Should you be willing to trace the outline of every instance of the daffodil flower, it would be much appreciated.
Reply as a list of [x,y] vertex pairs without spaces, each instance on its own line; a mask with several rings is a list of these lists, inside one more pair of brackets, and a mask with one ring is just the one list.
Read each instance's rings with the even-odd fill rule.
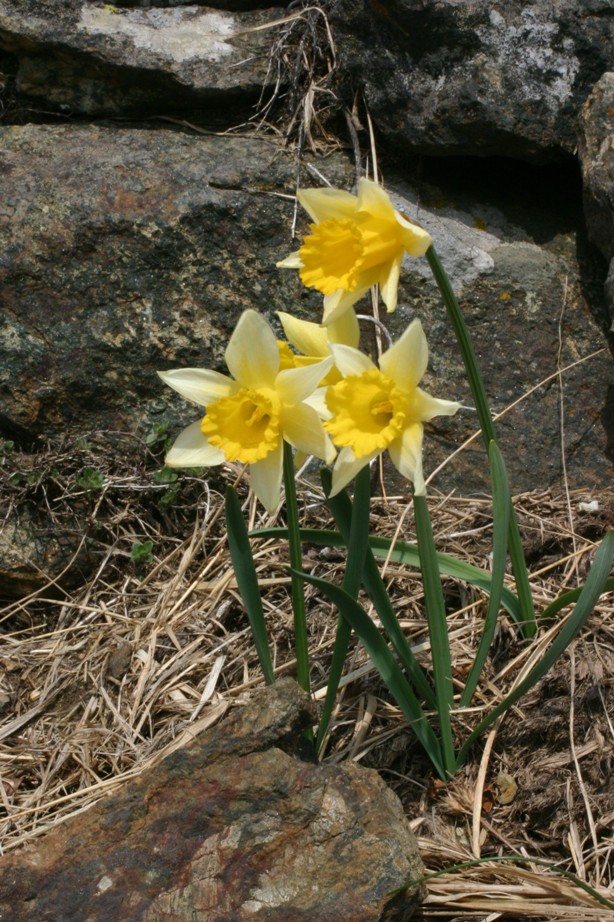
[[422,464],[423,423],[439,415],[453,415],[460,408],[460,403],[434,398],[418,387],[428,364],[428,346],[420,321],[414,320],[394,345],[381,355],[378,368],[366,355],[355,349],[341,345],[330,346],[336,365],[343,375],[343,380],[327,389],[324,398],[330,417],[323,423],[336,445],[341,448],[333,470],[332,495],[338,493],[367,464],[386,449],[399,472],[413,483],[416,495],[426,495]]
[[299,190],[298,199],[315,223],[310,225],[311,234],[307,236],[299,250],[277,264],[280,268],[299,268],[300,278],[307,287],[313,287],[324,294],[324,324],[336,320],[374,285],[379,284],[383,300],[390,313],[396,309],[399,277],[404,253],[414,256],[424,256],[432,241],[428,232],[405,217],[394,208],[387,193],[375,182],[363,178],[359,181],[357,197],[343,190],[331,188]]
[[[277,312],[289,343],[279,342],[282,367],[301,367],[318,362],[331,355],[331,343],[340,343],[357,348],[361,336],[357,317],[353,311],[347,311],[339,319],[326,326],[309,321],[305,321],[285,312]],[[341,380],[341,373],[333,366],[320,383],[323,387]],[[300,354],[292,353],[291,344]]]
[[305,454],[313,455],[331,464],[336,452],[316,411],[304,402],[309,397],[332,366],[332,356],[302,368],[280,369],[280,354],[275,335],[268,323],[255,311],[247,310],[242,315],[229,341],[225,354],[226,362],[232,377],[208,369],[179,369],[158,373],[163,381],[189,400],[206,409],[204,417],[181,432],[168,453],[165,462],[169,467],[207,467],[228,461],[249,464],[253,490],[268,512],[273,512],[279,503],[283,465],[283,440]]

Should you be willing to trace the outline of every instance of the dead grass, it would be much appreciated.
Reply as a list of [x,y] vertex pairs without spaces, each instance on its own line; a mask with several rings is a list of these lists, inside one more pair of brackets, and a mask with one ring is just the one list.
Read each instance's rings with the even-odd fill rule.
[[[215,472],[212,479],[181,475],[171,483],[162,468],[164,433],[151,437],[149,447],[134,436],[97,432],[85,442],[50,445],[35,454],[0,449],[0,480],[4,533],[17,521],[37,537],[40,568],[56,574],[21,573],[39,581],[35,593],[6,603],[0,613],[0,842],[4,852],[19,847],[108,794],[220,719],[228,707],[263,682],[227,555],[222,505],[223,485],[235,472]],[[429,872],[488,856],[546,859],[612,898],[614,799],[610,777],[614,746],[614,604],[611,595],[602,599],[583,635],[542,684],[501,721],[449,785],[438,783],[361,648],[353,647],[324,759],[352,759],[377,768],[406,805]],[[554,869],[509,862],[468,866],[429,881],[423,920],[502,919],[596,920],[611,916],[608,909]],[[531,493],[516,498],[538,609],[584,576],[602,531],[613,522],[614,495],[595,497],[576,493],[568,497]],[[488,501],[432,494],[431,505],[438,547],[482,567],[488,567],[490,516]],[[277,675],[293,672],[292,623],[284,543],[261,540],[255,548]],[[455,730],[463,737],[480,711],[501,699],[537,648],[521,644],[511,623],[502,615],[492,655],[474,707],[462,715]],[[476,645],[485,599],[474,588],[445,581],[456,678],[460,684]],[[390,562],[385,569],[400,620],[420,657],[428,654],[421,586],[416,573]],[[308,589],[312,677],[316,698],[321,700],[337,617],[329,605]],[[391,535],[402,518],[402,537],[412,539],[412,512],[407,496],[373,499],[373,531]],[[345,560],[339,550],[305,547],[305,569],[335,580]],[[318,489],[308,480],[303,491],[305,522],[313,526],[329,525]],[[272,523],[244,492],[244,506],[252,526]],[[581,502],[598,501],[593,511],[580,511]],[[543,625],[538,644],[557,626]],[[62,534],[61,554],[51,537]]]

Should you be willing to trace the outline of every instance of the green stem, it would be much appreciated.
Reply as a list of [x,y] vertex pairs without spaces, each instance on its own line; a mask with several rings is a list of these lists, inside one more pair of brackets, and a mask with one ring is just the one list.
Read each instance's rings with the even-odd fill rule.
[[292,447],[284,441],[283,456],[283,468],[290,562],[292,570],[291,583],[292,603],[294,619],[295,649],[297,664],[297,682],[305,691],[310,692],[309,660],[304,585],[303,581],[294,574],[302,571],[302,551],[295,479],[295,471]]
[[[454,330],[464,363],[487,452],[491,441],[496,441],[496,432],[491,416],[486,392],[469,333],[461,309],[446,272],[433,246],[427,250],[426,257],[441,294]],[[514,508],[510,500],[510,514],[508,538],[508,544],[517,591],[523,614],[522,631],[527,638],[533,636],[536,631],[536,617],[525,558]]]
[[[369,534],[370,500],[370,470],[367,464],[356,476],[349,537],[347,543],[348,555],[342,588],[354,599],[358,597]],[[351,633],[349,622],[340,613],[338,621],[325,698],[316,741],[316,753],[320,750],[329,726],[343,669],[346,659]],[[330,493],[331,483],[330,471],[323,469],[321,474],[326,494]],[[336,504],[336,497],[329,501],[332,511]]]
[[437,710],[439,719],[444,766],[448,776],[452,776],[456,768],[456,761],[451,724],[451,710],[454,704],[451,657],[446,614],[442,587],[430,517],[425,496],[414,495],[414,510],[420,562],[431,650]]

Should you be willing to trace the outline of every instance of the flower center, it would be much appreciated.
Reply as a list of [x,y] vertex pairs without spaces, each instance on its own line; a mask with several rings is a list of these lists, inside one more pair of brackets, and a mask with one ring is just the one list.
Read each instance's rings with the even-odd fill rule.
[[402,432],[406,417],[406,397],[394,383],[377,369],[371,369],[359,375],[349,375],[337,384],[327,389],[326,403],[333,417],[323,424],[338,447],[351,447],[357,459],[383,450]]
[[300,271],[300,278],[306,286],[315,288],[326,295],[331,294],[341,288],[347,291],[355,291],[362,263],[362,252],[361,233],[355,221],[349,220],[330,219],[318,224],[310,225],[311,233],[305,240],[299,251],[302,264]]
[[[355,291],[359,284],[361,274],[387,265],[404,251],[401,230],[397,222],[366,213],[358,213],[355,219],[330,219],[318,224],[310,225],[311,233],[305,240],[299,251],[302,264],[299,275],[306,286],[315,288],[327,296],[340,289],[349,292]],[[363,280],[368,285],[373,284],[371,279]]]
[[201,430],[207,437],[210,444],[221,449],[228,461],[237,461],[247,464],[252,464],[264,458],[277,447],[279,440],[280,419],[279,414],[279,399],[273,391],[266,389],[241,389],[234,395],[224,398],[209,405],[205,416],[201,422]]

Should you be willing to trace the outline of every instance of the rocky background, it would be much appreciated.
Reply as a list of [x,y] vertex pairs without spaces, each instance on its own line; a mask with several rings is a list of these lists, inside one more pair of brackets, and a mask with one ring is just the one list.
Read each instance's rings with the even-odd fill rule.
[[[351,189],[357,169],[372,166],[368,123],[372,121],[380,170],[395,200],[430,230],[457,288],[480,354],[493,406],[498,412],[549,378],[501,421],[515,491],[561,485],[563,446],[571,487],[600,489],[610,484],[614,454],[614,396],[611,352],[612,274],[606,284],[608,262],[614,256],[612,114],[614,103],[614,17],[610,0],[585,2],[366,2],[341,0],[273,8],[261,2],[126,2],[113,5],[80,0],[0,0],[0,66],[4,88],[0,141],[0,423],[3,435],[28,450],[46,438],[95,430],[145,429],[165,419],[175,432],[194,412],[163,388],[154,372],[178,365],[219,365],[229,333],[244,307],[254,306],[270,317],[280,308],[318,317],[320,296],[303,290],[294,275],[274,268],[307,225],[292,201],[296,184],[320,184],[319,177]],[[460,362],[426,264],[412,262],[402,278],[400,308],[390,322],[395,333],[417,312],[422,318],[431,344],[434,393],[467,399]],[[470,411],[434,426],[426,465],[430,469],[475,428]],[[486,483],[483,466],[469,450],[443,471],[437,485],[475,491]],[[557,378],[557,370],[601,350],[597,355]]]
[[[505,0],[323,0],[276,7],[247,0],[127,0],[113,4],[85,0],[0,0],[0,435],[35,473],[37,452],[81,438],[125,450],[152,431],[174,433],[194,418],[194,410],[162,386],[156,370],[191,365],[223,367],[223,350],[242,310],[254,306],[274,322],[276,309],[318,319],[322,299],[276,266],[308,224],[295,205],[296,184],[352,187],[359,173],[377,167],[396,204],[427,227],[454,283],[470,327],[499,424],[514,492],[571,487],[598,498],[611,491],[614,460],[614,9],[611,0]],[[182,750],[112,799],[3,863],[0,875],[0,918],[30,918],[35,894],[40,913],[92,919],[123,911],[127,918],[192,918],[196,903],[219,911],[222,895],[233,918],[297,918],[306,907],[310,919],[409,920],[420,893],[410,889],[392,904],[387,894],[421,871],[412,834],[396,800],[378,779],[357,769],[317,767],[287,748],[310,719],[307,703],[285,684],[193,746]],[[54,550],[46,506],[3,509],[0,537],[0,597],[24,597],[64,570],[87,529],[76,506],[67,552]],[[470,401],[459,357],[425,261],[411,261],[402,276],[398,311],[386,321],[395,335],[417,314],[424,323],[431,346],[430,389],[439,396]],[[482,491],[488,478],[478,442],[447,463],[434,484],[468,494]],[[429,428],[425,468],[431,471],[476,429],[469,409]],[[359,876],[350,877],[331,862],[341,850]],[[253,777],[270,779],[281,764],[283,777],[270,788]],[[252,880],[271,880],[255,902]],[[242,828],[236,852],[225,830]],[[76,576],[84,579],[94,564],[83,560]],[[147,801],[147,823],[133,805]],[[0,479],[9,480],[0,451]],[[327,876],[331,887],[310,887]],[[310,872],[293,859],[300,851]]]

